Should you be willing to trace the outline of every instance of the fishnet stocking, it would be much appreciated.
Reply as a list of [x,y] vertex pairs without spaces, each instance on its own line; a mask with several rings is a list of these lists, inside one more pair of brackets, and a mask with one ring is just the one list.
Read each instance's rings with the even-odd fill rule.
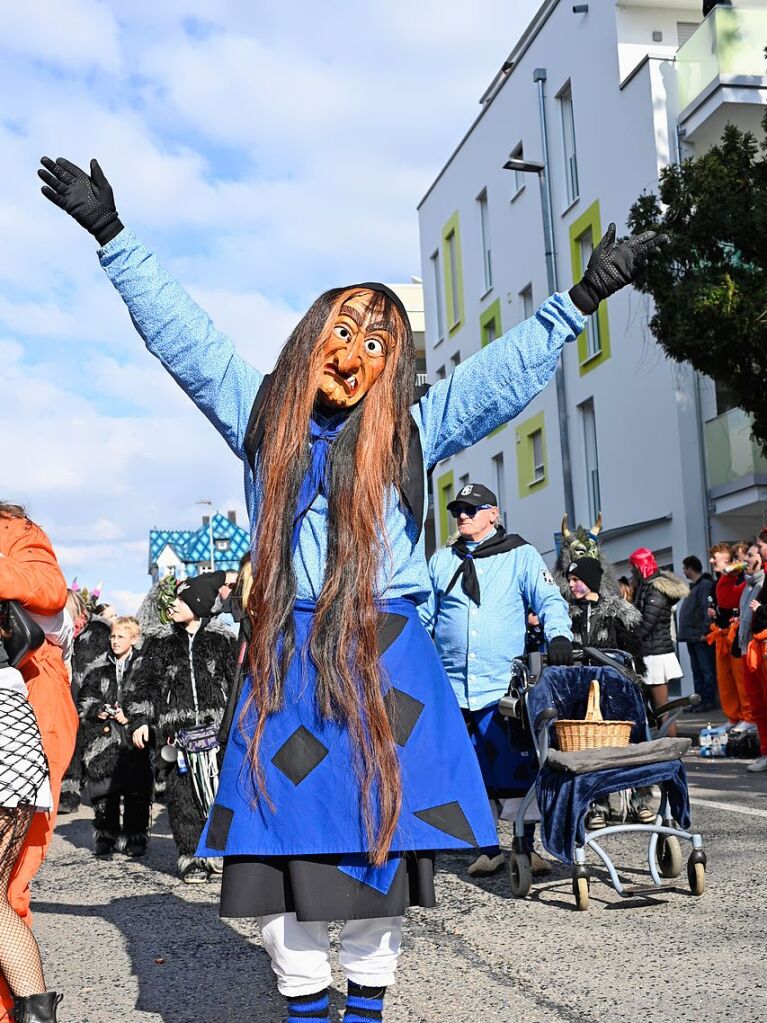
[[8,887],[11,874],[20,852],[35,811],[32,807],[23,805],[16,808],[0,808],[0,970],[14,996],[24,997],[45,992],[45,983],[39,949],[35,937],[8,902]]

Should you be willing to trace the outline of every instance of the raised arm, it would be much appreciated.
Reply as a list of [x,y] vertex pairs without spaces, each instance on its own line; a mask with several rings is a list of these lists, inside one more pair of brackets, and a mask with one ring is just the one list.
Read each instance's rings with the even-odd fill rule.
[[592,254],[582,280],[566,294],[555,294],[542,305],[533,317],[517,326],[458,366],[448,379],[436,383],[413,410],[422,427],[425,458],[429,467],[460,450],[470,446],[519,414],[554,376],[560,352],[565,342],[574,340],[585,328],[587,316],[595,312],[600,302],[631,282],[659,246],[666,243],[667,238],[650,232],[615,243],[615,224],[611,224],[606,234]]
[[156,258],[118,219],[111,187],[96,161],[91,161],[91,175],[63,158],[53,161],[45,156],[39,175],[44,182],[43,195],[70,215],[96,238],[100,245],[99,256],[103,268],[126,304],[134,324],[148,347],[221,434],[235,453],[240,457],[249,414],[258,388],[263,378],[261,373],[238,356],[230,339],[216,329],[208,316],[164,269]]
[[586,320],[566,294],[558,294],[547,300],[532,318],[520,324],[460,364],[448,378],[434,384],[414,409],[416,420],[420,418],[423,431],[424,457],[429,468],[441,460],[475,443],[518,415],[547,384],[554,374],[561,349],[565,342],[572,340],[583,330]]

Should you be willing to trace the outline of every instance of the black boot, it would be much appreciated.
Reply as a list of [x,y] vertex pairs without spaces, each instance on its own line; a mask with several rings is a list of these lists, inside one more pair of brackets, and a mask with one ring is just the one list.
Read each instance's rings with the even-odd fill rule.
[[16,1023],[57,1023],[57,1007],[64,996],[53,992],[46,992],[41,994],[36,994],[31,996],[14,998],[13,1019]]

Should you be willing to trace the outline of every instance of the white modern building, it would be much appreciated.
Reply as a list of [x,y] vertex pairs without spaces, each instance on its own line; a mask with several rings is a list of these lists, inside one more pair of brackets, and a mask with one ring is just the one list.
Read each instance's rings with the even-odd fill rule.
[[[481,99],[481,111],[418,206],[426,315],[426,360],[430,382],[450,374],[456,365],[530,314],[553,288],[565,292],[579,276],[592,248],[612,219],[625,234],[629,208],[643,190],[656,190],[660,169],[681,156],[702,152],[718,139],[728,119],[757,132],[767,101],[764,50],[767,40],[767,4],[762,0],[741,0],[702,17],[702,0],[603,0],[546,0]],[[767,519],[767,462],[750,439],[748,420],[709,382],[667,359],[649,332],[650,299],[628,288],[602,306],[582,336],[563,353],[560,387],[553,383],[514,421],[474,447],[439,464],[433,475],[438,543],[452,530],[445,504],[470,477],[496,489],[508,528],[523,535],[551,560],[567,501],[567,463],[571,466],[572,513],[578,522],[590,525],[601,510],[604,518],[603,545],[608,558],[622,566],[637,545],[652,547],[661,563],[679,570],[688,552],[704,558],[708,542],[751,535]],[[554,250],[547,263],[544,220],[550,209]],[[518,162],[516,171],[503,169],[511,154]],[[534,164],[547,164],[541,178]]]

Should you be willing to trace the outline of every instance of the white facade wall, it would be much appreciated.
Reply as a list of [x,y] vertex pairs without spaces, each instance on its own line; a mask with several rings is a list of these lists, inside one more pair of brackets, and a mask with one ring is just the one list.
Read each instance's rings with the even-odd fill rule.
[[[422,258],[427,315],[427,361],[431,381],[457,350],[463,359],[480,347],[479,315],[498,298],[504,332],[523,317],[519,292],[531,282],[536,306],[547,294],[540,194],[536,175],[527,175],[525,188],[512,201],[514,174],[501,168],[516,144],[523,142],[525,159],[542,159],[535,67],[545,67],[550,161],[559,288],[566,291],[573,281],[569,228],[598,200],[602,231],[613,218],[624,233],[628,210],[642,190],[656,188],[659,168],[670,159],[673,137],[667,110],[668,62],[651,58],[621,87],[617,24],[631,14],[633,31],[657,11],[617,12],[612,4],[592,4],[588,16],[572,14],[572,4],[561,2],[555,9],[420,206]],[[608,556],[621,563],[638,544],[650,546],[678,568],[687,552],[705,553],[705,509],[690,372],[669,362],[648,333],[649,300],[630,289],[609,300],[608,313],[611,354],[602,364],[582,375],[576,344],[567,346],[564,355],[576,513],[580,522],[589,518],[581,403],[593,399],[596,414],[601,494]],[[492,455],[503,453],[507,493],[499,495],[509,526],[551,556],[564,509],[556,393],[553,382],[517,420],[543,411],[547,452],[547,483],[521,497],[517,477],[516,423],[439,466],[433,475],[436,490],[445,472],[453,470],[455,485],[464,474],[494,486]],[[457,210],[459,214],[464,296],[464,326],[435,345],[433,277],[429,257],[440,246],[444,226]],[[575,119],[580,198],[568,206],[558,92],[570,81]],[[491,224],[494,278],[492,290],[485,294],[477,196],[486,188]],[[669,12],[663,26],[673,24],[693,14],[685,10]],[[685,495],[699,494],[698,507],[687,509]],[[626,531],[611,539],[611,530]]]

